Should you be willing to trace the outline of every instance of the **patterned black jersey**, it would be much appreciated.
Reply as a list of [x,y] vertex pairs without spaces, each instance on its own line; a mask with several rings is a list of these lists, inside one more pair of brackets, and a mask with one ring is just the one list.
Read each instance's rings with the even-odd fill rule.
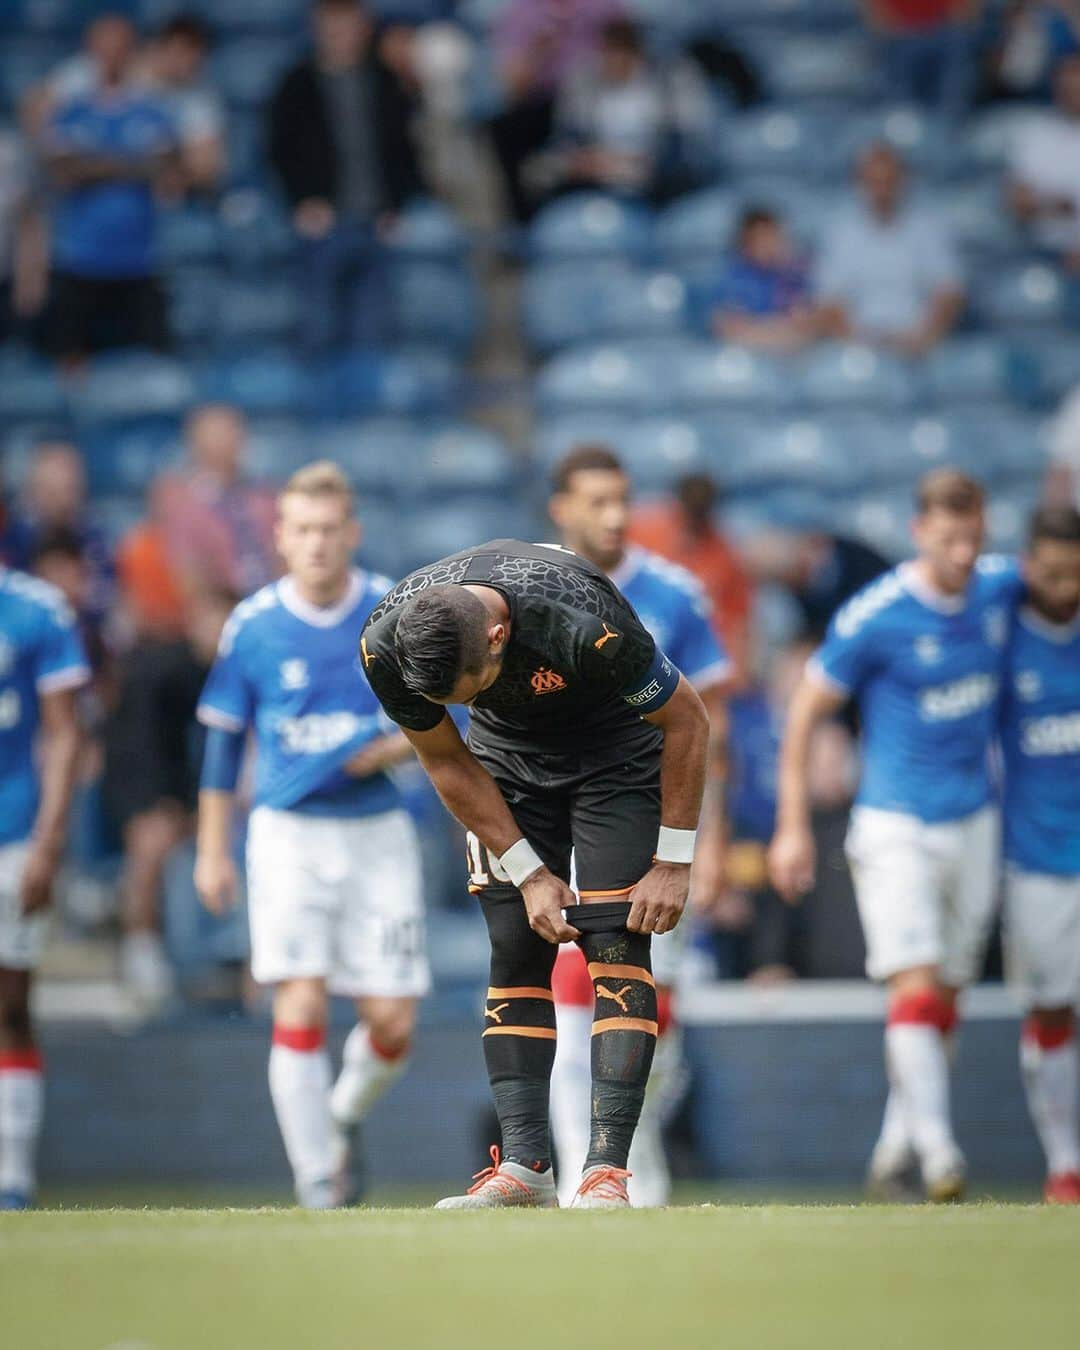
[[477,583],[501,593],[510,609],[510,634],[499,678],[471,704],[470,742],[492,748],[564,751],[660,735],[640,717],[666,702],[678,678],[629,604],[605,574],[577,555],[559,547],[498,539],[418,569],[392,589],[371,614],[362,633],[361,656],[365,674],[390,719],[415,732],[433,729],[443,718],[445,710],[405,687],[395,652],[395,633],[401,606],[428,586]]

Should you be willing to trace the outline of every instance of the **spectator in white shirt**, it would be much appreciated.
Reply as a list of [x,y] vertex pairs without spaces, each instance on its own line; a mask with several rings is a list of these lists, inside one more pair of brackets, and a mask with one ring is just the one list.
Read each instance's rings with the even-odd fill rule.
[[224,110],[221,98],[205,78],[205,66],[210,44],[209,31],[201,19],[181,14],[168,21],[149,45],[143,63],[144,78],[166,103],[177,126],[185,189],[207,192],[216,186],[225,165],[224,134]]
[[872,343],[912,357],[927,353],[951,331],[960,316],[965,298],[961,266],[947,226],[937,213],[908,200],[905,167],[893,148],[876,142],[863,151],[857,163],[858,200],[842,213],[826,234],[813,288],[820,308],[821,330],[828,336]]
[[1061,255],[1071,268],[1080,270],[1080,53],[1065,57],[1055,68],[1053,84],[1055,107],[1032,116],[1018,131],[1009,158],[1010,199],[1015,215],[1029,226],[1038,245]]

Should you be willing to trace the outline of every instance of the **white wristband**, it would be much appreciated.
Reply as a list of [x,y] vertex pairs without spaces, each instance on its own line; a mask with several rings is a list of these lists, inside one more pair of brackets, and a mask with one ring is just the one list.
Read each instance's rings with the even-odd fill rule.
[[538,870],[545,865],[526,838],[521,838],[514,844],[498,859],[500,866],[508,876],[512,884],[518,889]]
[[682,864],[690,864],[693,860],[697,830],[676,829],[660,825],[656,850],[654,857],[655,861]]

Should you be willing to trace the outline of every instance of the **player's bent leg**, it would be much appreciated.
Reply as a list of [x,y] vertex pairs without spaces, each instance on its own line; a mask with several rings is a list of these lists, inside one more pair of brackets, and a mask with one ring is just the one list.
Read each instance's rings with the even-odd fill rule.
[[483,1046],[490,1084],[501,1131],[503,1149],[492,1148],[493,1166],[478,1174],[467,1194],[442,1199],[436,1208],[557,1207],[549,1132],[549,1086],[557,1038],[551,976],[557,949],[532,932],[519,892],[510,885],[485,886],[479,897],[491,944],[490,980],[484,1014]]
[[618,1208],[630,1206],[626,1185],[629,1150],[642,1108],[657,1037],[657,1001],[650,956],[651,936],[626,929],[629,904],[623,900],[582,905],[567,911],[567,920],[582,932],[579,941],[593,982],[595,1002],[592,1030],[592,1104],[590,1141],[582,1179],[572,1205],[579,1208]]
[[34,1039],[29,1002],[31,974],[28,970],[14,970],[0,967],[0,1210],[22,1210],[31,1206],[36,1188],[36,1152],[43,1118],[44,1096],[42,1057]]
[[1046,1158],[1048,1175],[1044,1195],[1049,1203],[1080,1204],[1080,1057],[1077,1052],[1075,1018],[1072,1006],[1051,1008],[1033,1008],[1023,1023],[1020,1045],[1021,1072],[1030,1113]]
[[897,1092],[919,1160],[928,1197],[938,1202],[958,1199],[963,1193],[965,1163],[952,1130],[949,1080],[948,1041],[956,1021],[955,994],[940,985],[936,967],[924,966],[894,973],[888,980],[889,1002],[885,1043],[890,1085]]
[[297,1199],[304,1208],[333,1208],[342,1202],[336,1167],[337,1155],[329,1101],[331,1074],[326,1042],[327,1000],[324,981],[319,977],[284,979],[275,988],[273,1005],[274,1027],[269,1063],[269,1086],[286,1153],[294,1176]]
[[671,1194],[671,1179],[663,1137],[663,1128],[679,1090],[679,1083],[682,1076],[682,1047],[680,1030],[672,1015],[673,990],[658,983],[656,987],[658,1032],[656,1046],[641,1113],[631,1146],[627,1165],[631,1174],[627,1189],[634,1208],[662,1207],[668,1204]]

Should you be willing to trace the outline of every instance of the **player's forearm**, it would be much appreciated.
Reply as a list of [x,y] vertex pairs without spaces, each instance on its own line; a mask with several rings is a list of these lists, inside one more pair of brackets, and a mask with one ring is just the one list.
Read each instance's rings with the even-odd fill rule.
[[664,737],[661,759],[661,825],[672,829],[697,830],[707,778],[710,740],[709,717],[700,698],[683,677],[671,700],[654,716],[648,719],[661,727]]
[[793,696],[789,709],[780,752],[777,791],[777,828],[805,828],[809,826],[810,812],[807,772],[811,738],[820,713],[815,699],[813,686],[804,678]]
[[221,789],[202,787],[199,792],[198,803],[197,850],[199,855],[207,857],[231,856],[231,838],[234,796],[233,792]]
[[447,810],[495,856],[501,856],[524,835],[514,819],[493,778],[465,747],[464,754],[451,757],[431,757],[418,747],[417,752],[423,767]]
[[62,725],[46,731],[42,755],[41,784],[41,796],[32,836],[35,847],[45,850],[51,856],[58,859],[63,852],[67,823],[74,786],[81,740],[81,733],[73,711],[71,718]]

